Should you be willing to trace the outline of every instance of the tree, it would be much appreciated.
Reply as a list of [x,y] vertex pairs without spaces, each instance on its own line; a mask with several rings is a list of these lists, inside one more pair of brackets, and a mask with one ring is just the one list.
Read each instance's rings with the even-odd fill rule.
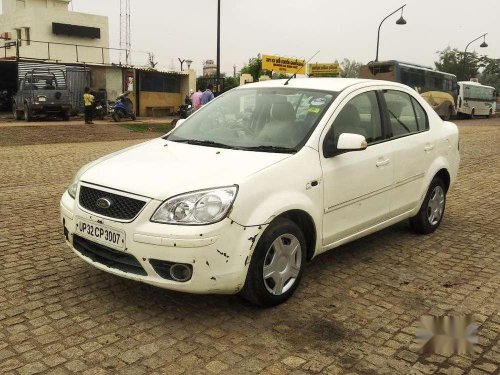
[[479,70],[487,65],[489,59],[485,56],[480,56],[475,52],[472,53],[468,52],[464,61],[464,52],[455,48],[453,49],[449,46],[442,51],[438,51],[439,57],[439,61],[434,62],[437,70],[448,73],[455,74],[459,80],[468,80],[473,77],[477,77],[479,73]]
[[254,82],[257,82],[260,76],[266,73],[262,69],[262,61],[260,53],[259,55],[258,53],[257,57],[250,58],[247,64],[241,69],[240,73],[243,74],[251,74],[253,78]]
[[358,78],[360,69],[363,64],[360,62],[346,58],[340,63],[341,73],[340,71],[340,76],[343,78]]
[[482,84],[492,86],[496,88],[497,92],[500,92],[500,59],[490,59],[481,74],[479,79]]

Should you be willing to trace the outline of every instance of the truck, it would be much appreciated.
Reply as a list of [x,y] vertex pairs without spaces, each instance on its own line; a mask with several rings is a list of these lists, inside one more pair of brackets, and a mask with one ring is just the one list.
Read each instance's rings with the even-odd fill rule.
[[70,99],[70,93],[67,87],[65,75],[63,71],[56,71],[53,69],[45,69],[37,68],[27,72],[23,77],[19,77],[17,93],[13,97],[12,111],[15,119],[19,120],[23,119],[28,122],[41,117],[56,117],[66,121],[69,120],[72,107]]

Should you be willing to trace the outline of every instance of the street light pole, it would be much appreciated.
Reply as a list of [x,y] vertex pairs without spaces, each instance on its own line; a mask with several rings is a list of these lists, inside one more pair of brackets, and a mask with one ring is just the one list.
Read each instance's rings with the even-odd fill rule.
[[484,34],[480,36],[468,43],[466,47],[465,47],[463,59],[463,76],[465,81],[467,79],[466,64],[466,55],[468,47],[474,42],[482,38],[484,38],[483,43],[481,43],[480,47],[483,48],[488,47],[488,45],[485,41],[485,36],[486,38],[487,33]]
[[404,7],[408,4],[404,4],[404,5],[394,11],[385,17],[381,22],[378,28],[377,42],[376,57],[375,62],[378,62],[379,51],[379,47],[380,33],[381,27],[385,20],[389,18],[391,16],[401,10],[401,16],[396,22],[397,25],[404,25],[408,22],[403,18],[403,11]]
[[218,0],[217,17],[217,60],[216,81],[216,88],[218,94],[220,91],[220,18],[221,2],[222,1]]

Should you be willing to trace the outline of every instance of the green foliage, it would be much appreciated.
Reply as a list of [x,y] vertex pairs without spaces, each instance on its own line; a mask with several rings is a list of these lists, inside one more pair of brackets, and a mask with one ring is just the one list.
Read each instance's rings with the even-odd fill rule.
[[262,59],[260,54],[258,54],[257,57],[250,58],[247,64],[241,69],[240,73],[243,74],[251,74],[253,78],[254,82],[257,82],[260,76],[268,73],[267,72],[267,71],[262,70]]
[[149,124],[145,123],[142,124],[126,123],[119,124],[117,125],[128,130],[132,132],[147,132],[160,133],[164,134],[168,132],[173,129],[174,125],[170,122],[168,123]]
[[340,76],[343,78],[358,78],[360,69],[363,64],[360,62],[355,60],[351,60],[347,58],[344,58],[342,62],[340,64],[341,71]]
[[434,62],[437,70],[448,73],[455,74],[459,81],[464,80],[468,80],[473,77],[477,77],[479,73],[479,70],[487,65],[490,59],[485,56],[480,56],[475,52],[472,53],[468,52],[464,61],[464,52],[455,48],[453,49],[449,46],[442,51],[438,51],[439,57],[439,61]]
[[479,79],[482,84],[492,86],[496,88],[497,92],[500,92],[500,59],[489,59],[488,63],[485,67],[480,76]]
[[228,91],[238,86],[240,81],[239,76],[235,76],[237,77],[226,77],[224,80],[224,92]]

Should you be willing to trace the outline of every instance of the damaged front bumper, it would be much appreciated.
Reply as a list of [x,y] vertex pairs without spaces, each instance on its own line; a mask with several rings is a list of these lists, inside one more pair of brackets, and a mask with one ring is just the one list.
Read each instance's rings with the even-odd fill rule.
[[[99,269],[116,275],[167,289],[192,293],[201,293],[234,294],[239,292],[244,284],[251,256],[258,238],[265,226],[244,227],[228,218],[218,223],[204,226],[180,226],[154,223],[149,221],[158,204],[148,204],[138,218],[128,223],[119,222],[103,218],[82,210],[66,191],[61,200],[61,217],[67,244],[83,260]],[[78,234],[76,226],[80,219],[125,233],[125,244],[122,250],[108,248]],[[175,281],[169,274],[169,267],[178,264],[190,268],[192,272],[187,281]]]

